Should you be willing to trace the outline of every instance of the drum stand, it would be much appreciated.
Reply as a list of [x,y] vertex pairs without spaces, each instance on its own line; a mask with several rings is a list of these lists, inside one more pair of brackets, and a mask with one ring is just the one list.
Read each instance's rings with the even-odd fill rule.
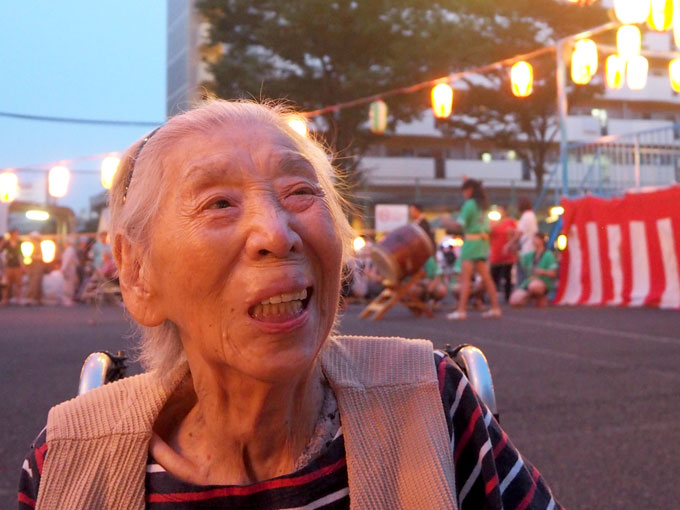
[[361,319],[367,318],[373,314],[371,320],[380,320],[387,312],[392,307],[397,303],[401,303],[408,308],[415,315],[419,315],[423,312],[428,318],[433,318],[433,313],[430,307],[426,303],[419,299],[408,294],[411,287],[425,277],[425,269],[421,269],[408,280],[396,283],[392,282],[386,284],[385,288],[373,301],[368,304],[360,314]]

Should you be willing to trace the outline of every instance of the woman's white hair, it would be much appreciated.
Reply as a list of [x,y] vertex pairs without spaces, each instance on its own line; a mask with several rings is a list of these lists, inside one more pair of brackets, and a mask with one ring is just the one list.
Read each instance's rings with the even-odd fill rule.
[[[128,148],[122,158],[109,195],[111,240],[120,235],[127,238],[130,243],[140,245],[143,253],[150,253],[154,247],[150,245],[155,221],[164,193],[166,156],[178,140],[191,135],[207,135],[223,126],[255,126],[265,124],[273,127],[289,138],[314,167],[332,217],[336,234],[342,242],[343,264],[349,259],[352,253],[351,243],[353,234],[343,208],[346,204],[337,189],[337,176],[327,153],[321,144],[310,138],[300,135],[289,126],[288,121],[300,116],[284,105],[272,102],[210,100],[185,113],[173,117],[153,134],[139,151],[144,137]],[[156,327],[138,326],[141,332],[138,358],[145,369],[167,374],[186,361],[177,325],[168,320]]]

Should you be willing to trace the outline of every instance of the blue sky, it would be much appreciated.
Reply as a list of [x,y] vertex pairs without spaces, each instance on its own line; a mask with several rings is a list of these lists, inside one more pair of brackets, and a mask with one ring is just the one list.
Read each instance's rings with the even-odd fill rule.
[[[118,0],[114,2],[97,2],[81,0],[5,0],[0,3],[0,112],[47,116],[132,121],[162,122],[165,117],[166,2],[162,0]],[[48,163],[115,151],[121,151],[150,128],[82,125],[10,119],[0,116],[0,169],[24,167],[49,168]],[[97,171],[91,174],[73,173],[71,191],[59,203],[73,208],[75,212],[88,207],[90,196],[102,190],[99,181],[99,160],[87,160],[66,164],[74,169]],[[40,173],[18,172],[20,181],[39,178]]]

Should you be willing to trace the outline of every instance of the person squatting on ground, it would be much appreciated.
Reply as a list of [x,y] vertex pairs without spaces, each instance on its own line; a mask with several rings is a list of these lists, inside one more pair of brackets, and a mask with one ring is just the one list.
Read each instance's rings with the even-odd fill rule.
[[414,284],[409,291],[410,296],[418,300],[425,302],[432,308],[436,308],[439,302],[445,298],[447,293],[447,288],[444,282],[442,268],[438,265],[435,256],[429,257],[424,266],[425,273],[425,277]]
[[531,299],[535,300],[538,306],[547,306],[547,295],[555,288],[558,268],[558,264],[552,251],[546,249],[546,238],[544,234],[540,233],[536,233],[533,238],[534,250],[522,256],[520,260],[524,273],[528,275],[511,296],[510,304],[514,306],[523,306]]
[[426,341],[389,338],[343,337],[334,332],[343,265],[351,252],[352,231],[333,183],[334,171],[322,146],[289,128],[290,115],[281,107],[245,102],[215,101],[175,117],[126,151],[110,194],[112,246],[126,308],[142,330],[141,357],[147,372],[111,383],[54,407],[23,468],[19,496],[19,508],[125,510],[189,508],[353,508],[366,510],[559,508],[540,474],[519,453],[452,361]]
[[482,315],[486,317],[499,318],[502,314],[498,301],[496,289],[492,279],[487,261],[489,254],[489,229],[487,213],[488,203],[481,181],[468,178],[462,183],[462,192],[466,199],[461,210],[458,221],[464,233],[464,243],[461,250],[460,296],[456,310],[448,314],[447,318],[451,320],[464,320],[467,316],[466,309],[471,287],[471,277],[475,271],[480,275],[492,307]]

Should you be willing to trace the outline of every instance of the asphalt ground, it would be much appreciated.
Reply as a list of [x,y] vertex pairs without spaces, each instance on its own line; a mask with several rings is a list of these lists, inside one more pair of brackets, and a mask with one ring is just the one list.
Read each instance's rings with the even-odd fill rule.
[[[506,309],[502,319],[483,319],[472,311],[465,322],[447,322],[442,311],[434,318],[414,317],[401,305],[390,310],[382,321],[359,320],[362,305],[350,305],[341,317],[340,331],[348,334],[393,335],[431,339],[437,347],[472,342],[485,352],[492,370],[502,425],[521,452],[541,470],[559,501],[569,509],[680,509],[680,485],[676,482],[680,459],[680,313],[648,309],[590,308]],[[2,385],[0,404],[0,508],[16,508],[16,485],[22,461],[30,443],[44,425],[49,407],[76,394],[81,363],[90,352],[100,349],[132,349],[131,329],[119,307],[78,307],[0,308],[0,374]]]

